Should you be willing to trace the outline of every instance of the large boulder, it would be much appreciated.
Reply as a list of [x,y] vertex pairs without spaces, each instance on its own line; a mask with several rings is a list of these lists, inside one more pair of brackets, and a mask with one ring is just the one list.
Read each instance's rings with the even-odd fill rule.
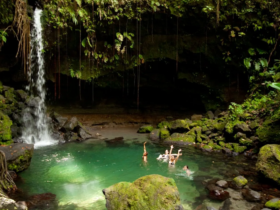
[[8,169],[12,171],[19,172],[24,170],[28,168],[31,162],[31,159],[33,154],[34,146],[33,144],[17,143],[18,144],[13,144],[9,146],[1,147],[0,146],[0,151],[3,151],[5,154],[8,165]]
[[269,144],[264,146],[260,149],[256,166],[257,166],[257,170],[263,174],[267,177],[279,183],[280,185],[280,145],[273,144]]
[[77,118],[76,117],[72,117],[71,119],[67,121],[63,127],[68,131],[73,131],[79,124],[79,122]]
[[169,178],[158,175],[148,175],[138,179],[132,183],[126,182],[121,182],[111,186],[103,190],[106,200],[106,206],[108,210],[123,209],[139,209],[143,210],[158,209],[171,210],[178,209],[183,209],[180,203],[180,198],[178,189],[175,183],[174,179]]
[[170,128],[173,132],[176,131],[187,131],[188,129],[188,122],[186,120],[178,119],[179,120],[171,121],[170,124]]
[[149,133],[153,130],[153,126],[151,125],[144,125],[139,128],[138,133]]
[[11,130],[12,122],[9,117],[2,112],[0,110],[0,144],[3,145],[7,145],[11,144],[12,140],[12,135]]
[[152,141],[158,141],[160,137],[160,129],[155,129],[151,131],[150,136],[149,136]]
[[55,122],[57,123],[59,128],[63,127],[66,122],[67,122],[68,118],[66,117],[64,117],[55,112],[52,112],[50,115],[51,119]]

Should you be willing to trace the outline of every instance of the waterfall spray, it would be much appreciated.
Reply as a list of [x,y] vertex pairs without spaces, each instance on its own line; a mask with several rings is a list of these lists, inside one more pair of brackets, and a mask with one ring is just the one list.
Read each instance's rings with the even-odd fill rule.
[[42,10],[36,8],[34,14],[34,23],[33,28],[31,32],[31,53],[30,57],[31,63],[29,73],[28,72],[29,85],[27,88],[31,95],[29,102],[29,106],[24,112],[23,116],[24,128],[22,137],[25,142],[35,144],[35,147],[48,145],[53,144],[58,141],[53,140],[50,136],[48,130],[47,119],[45,114],[46,110],[45,104],[46,92],[44,87],[45,83],[45,78],[43,50],[43,44],[41,18]]

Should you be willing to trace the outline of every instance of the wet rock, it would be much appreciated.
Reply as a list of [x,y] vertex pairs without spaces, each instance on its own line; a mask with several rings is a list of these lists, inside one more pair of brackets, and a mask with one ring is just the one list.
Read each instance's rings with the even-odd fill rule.
[[160,137],[160,129],[156,129],[152,130],[149,136],[149,138],[153,141],[158,141]]
[[38,106],[40,102],[40,98],[38,97],[31,97],[27,99],[26,102],[27,106],[31,108],[35,108],[38,107]]
[[219,109],[216,109],[214,113],[214,116],[217,117],[223,112]]
[[191,116],[191,120],[194,121],[196,121],[201,120],[203,116],[201,115],[197,115],[195,114]]
[[257,129],[260,125],[259,122],[255,121],[253,121],[249,123],[249,128],[253,130]]
[[223,201],[227,199],[228,197],[229,199],[229,194],[228,192],[223,190],[222,188],[218,187],[213,184],[211,184],[207,186],[207,188],[209,191],[208,197],[214,200],[218,200]]
[[59,128],[63,127],[65,123],[66,123],[68,119],[67,117],[63,117],[57,113],[56,112],[52,112],[50,115],[51,119],[55,122],[58,123],[58,126]]
[[58,203],[56,199],[56,195],[51,193],[42,193],[44,194],[40,194],[34,195],[32,196],[28,199],[27,204],[29,208],[39,209],[43,209],[48,210],[57,209],[58,207]]
[[24,170],[28,168],[30,164],[33,153],[34,147],[34,145],[30,144],[20,143],[16,143],[18,144],[13,144],[9,146],[4,147],[0,147],[0,150],[4,152],[7,160],[8,165],[8,169],[12,171],[19,172]]
[[16,210],[14,209],[21,210],[27,210],[27,207],[23,205],[19,204],[21,203],[17,204],[14,200],[8,198],[2,197],[0,197],[0,209],[7,210]]
[[104,141],[107,143],[123,143],[124,138],[122,137],[115,137],[117,138],[106,140]]
[[243,200],[243,196],[242,196],[241,192],[235,190],[230,188],[229,189],[228,187],[227,192],[229,192],[230,198],[232,198],[234,200]]
[[79,124],[79,122],[77,118],[76,117],[72,117],[71,119],[67,121],[63,127],[65,130],[69,131],[73,131]]
[[209,119],[214,119],[214,115],[212,111],[208,111],[206,115]]
[[205,152],[212,152],[213,150],[214,149],[210,146],[208,145],[204,145],[200,148]]
[[265,203],[265,207],[271,208],[274,209],[280,209],[280,199],[279,198],[275,198],[273,199],[272,199]]
[[92,135],[87,131],[83,128],[80,127],[78,130],[78,135],[83,139],[88,139],[92,137]]
[[223,180],[220,180],[216,182],[216,185],[220,187],[225,189],[228,188],[228,184],[227,181]]
[[256,136],[252,136],[249,138],[253,141],[256,141],[260,139]]
[[25,91],[21,90],[17,90],[16,89],[15,94],[18,100],[23,102],[27,100],[26,99],[28,98],[28,95]]
[[[13,138],[17,138],[18,136],[18,127],[16,125],[12,125],[10,129],[11,129],[12,136]],[[14,142],[15,142],[15,141],[14,140]]]
[[208,206],[207,205],[206,210],[217,210],[217,209],[213,207]]
[[13,139],[14,143],[23,143],[24,142],[23,138],[19,137]]
[[164,129],[160,129],[160,133],[159,136],[160,134],[160,139],[163,140],[169,137],[170,135],[169,130],[162,128]]
[[279,174],[280,168],[280,145],[273,144],[270,144],[263,146],[260,150],[258,157],[258,160],[256,166],[257,166],[257,170],[266,176],[266,177],[271,179],[279,183],[280,183],[280,172]]
[[240,132],[251,132],[251,130],[248,125],[244,122],[243,123],[239,123],[235,125],[235,129]]
[[247,137],[245,136],[247,135],[241,132],[237,132],[234,136],[235,139],[238,140],[241,138],[242,138],[246,139]]
[[242,194],[245,199],[245,200],[254,202],[255,201],[260,201],[261,199],[261,194],[258,192],[254,191],[250,189],[242,189]]
[[189,130],[189,126],[188,128],[189,125],[186,120],[181,119],[177,119],[179,120],[171,121],[169,124],[171,125],[169,126],[170,128],[173,132],[178,131],[185,131]]
[[256,204],[248,202],[244,200],[234,200],[231,198],[230,198],[226,200],[223,205],[220,209],[221,210],[251,210],[254,206]]
[[238,176],[234,178],[233,181],[236,186],[240,188],[244,187],[248,182],[248,181],[245,177],[241,176]]
[[106,207],[108,210],[123,209],[183,209],[180,203],[180,196],[175,182],[173,179],[165,177],[158,175],[148,175],[138,179],[132,183],[126,182],[121,182],[111,186],[103,190],[103,194],[105,195],[106,203]]
[[79,137],[77,133],[73,133],[72,131],[70,138],[69,137],[68,141],[79,141]]

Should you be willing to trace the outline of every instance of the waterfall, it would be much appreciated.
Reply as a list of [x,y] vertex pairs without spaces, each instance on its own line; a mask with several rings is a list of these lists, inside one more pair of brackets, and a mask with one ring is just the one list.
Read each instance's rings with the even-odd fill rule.
[[47,122],[45,102],[46,95],[45,84],[45,74],[44,65],[43,46],[42,27],[41,20],[42,10],[36,8],[34,13],[33,20],[33,28],[31,31],[31,52],[30,59],[31,63],[30,68],[28,74],[29,85],[27,88],[31,96],[28,102],[27,100],[28,107],[23,113],[23,120],[24,128],[22,137],[25,143],[33,144],[37,147],[53,144],[58,141],[53,140],[49,134],[48,126]]

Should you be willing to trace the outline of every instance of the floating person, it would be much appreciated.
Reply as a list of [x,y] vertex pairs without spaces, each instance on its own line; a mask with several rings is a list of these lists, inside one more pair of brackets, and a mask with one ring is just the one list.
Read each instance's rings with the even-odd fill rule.
[[146,145],[145,147],[146,143],[145,141],[144,143],[144,152],[142,157],[144,162],[147,162],[148,151],[147,153],[146,149]]
[[173,146],[172,144],[171,147],[169,155],[169,166],[175,166],[175,164],[178,160],[180,155],[183,155],[179,153],[181,152],[181,149],[178,150],[178,153],[175,159],[174,155],[172,155],[172,151],[174,147]]
[[169,151],[167,150],[165,150],[165,154],[160,154],[158,158],[156,159],[159,160],[167,161],[169,157]]
[[183,168],[183,170],[185,170],[187,175],[190,176],[191,173],[188,166],[186,164]]

